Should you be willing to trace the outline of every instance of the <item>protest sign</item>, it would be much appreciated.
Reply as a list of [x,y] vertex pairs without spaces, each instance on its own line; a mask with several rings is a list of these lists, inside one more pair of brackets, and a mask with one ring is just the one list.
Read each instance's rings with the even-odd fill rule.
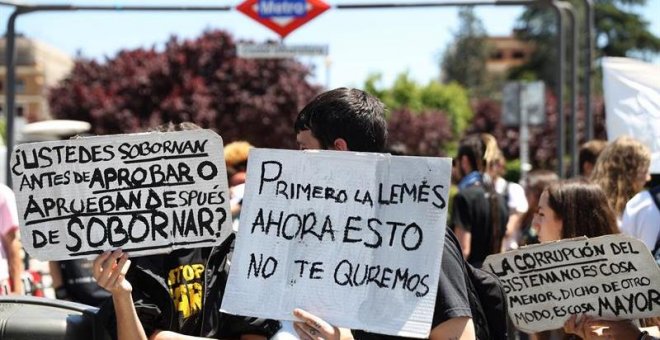
[[416,337],[427,337],[431,326],[443,247],[451,166],[449,158],[395,157],[389,155],[328,151],[295,151],[252,149],[249,156],[248,177],[236,246],[222,308],[227,313],[283,320],[293,320],[292,310],[302,308],[337,326],[366,330],[378,333]]
[[231,233],[226,172],[221,137],[209,130],[164,133],[149,133],[82,138],[55,142],[23,144],[16,147],[13,153],[11,168],[24,247],[31,256],[43,260],[60,260],[91,257],[105,250],[120,248],[134,256],[168,252],[174,249],[218,245]]
[[484,263],[484,268],[496,274],[501,281],[508,300],[509,315],[518,329],[529,333],[561,328],[566,320],[573,314],[586,314],[605,319],[631,319],[660,316],[660,271],[646,246],[640,240],[620,235],[610,235],[590,239],[578,238],[525,247],[515,251],[489,256]]

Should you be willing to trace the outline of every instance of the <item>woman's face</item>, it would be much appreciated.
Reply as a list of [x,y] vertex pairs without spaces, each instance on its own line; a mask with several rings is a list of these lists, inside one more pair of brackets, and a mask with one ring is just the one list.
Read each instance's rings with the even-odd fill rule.
[[561,239],[562,231],[562,221],[548,205],[548,192],[544,190],[539,200],[538,208],[533,220],[532,225],[536,230],[540,242],[556,241]]

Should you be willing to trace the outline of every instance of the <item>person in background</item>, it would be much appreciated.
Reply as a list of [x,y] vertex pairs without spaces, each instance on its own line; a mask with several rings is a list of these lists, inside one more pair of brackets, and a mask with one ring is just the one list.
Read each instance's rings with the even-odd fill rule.
[[[387,126],[384,118],[385,110],[384,104],[370,94],[357,89],[339,88],[321,94],[314,99],[300,112],[294,125],[297,141],[300,149],[320,149],[344,151],[375,152],[384,152],[387,139]],[[433,340],[447,340],[452,339],[471,340],[475,339],[475,332],[470,305],[467,294],[466,273],[459,244],[451,230],[447,227],[441,264],[441,269],[430,337]],[[294,329],[302,339],[336,339],[345,338],[368,339],[406,339],[399,337],[388,336],[357,330],[340,329],[305,311],[297,309],[292,312],[301,321],[294,324]]]
[[488,255],[500,252],[503,238],[508,218],[508,210],[504,201],[495,191],[491,182],[484,180],[483,171],[485,167],[484,156],[485,146],[480,135],[471,135],[466,137],[460,142],[456,159],[456,164],[460,178],[458,185],[459,191],[454,198],[451,217],[451,221],[465,258],[467,262],[477,267],[481,267],[482,263]]
[[589,178],[593,170],[596,163],[598,157],[603,150],[607,146],[607,141],[594,139],[586,142],[581,145],[578,156],[579,172],[580,175],[586,178]]
[[[591,238],[605,235],[618,233],[615,214],[609,205],[604,192],[598,185],[579,180],[558,181],[545,189],[541,195],[533,224],[538,233],[538,239],[542,243],[583,236]],[[532,338],[537,340],[544,339],[568,339],[571,337],[565,334],[563,330],[559,329],[535,334]]]
[[233,228],[236,232],[238,230],[239,220],[244,192],[248,158],[249,150],[253,147],[248,142],[242,141],[238,141],[230,143],[224,147],[224,156],[229,178],[230,200],[230,204],[233,221]]
[[24,293],[23,283],[21,279],[24,270],[24,266],[21,257],[21,246],[19,236],[19,223],[14,192],[4,184],[0,184],[0,285],[0,295],[19,294],[19,295]]
[[626,204],[632,197],[643,189],[645,184],[650,178],[649,170],[651,154],[648,147],[631,137],[626,136],[622,136],[607,145],[598,158],[590,179],[601,187],[607,196],[609,204],[615,212],[620,226],[620,221]]
[[521,236],[519,227],[521,226],[520,220],[528,210],[528,204],[524,189],[520,184],[508,181],[502,177],[506,171],[505,167],[506,161],[501,151],[498,146],[495,137],[489,134],[483,133],[481,135],[486,147],[484,158],[486,165],[486,173],[490,178],[496,191],[504,200],[508,208],[508,219],[502,244],[502,251],[517,249],[519,240]]
[[519,222],[520,226],[518,228],[521,236],[518,241],[519,246],[529,245],[539,243],[538,239],[538,235],[536,231],[532,226],[533,219],[537,211],[540,197],[544,190],[550,185],[560,180],[559,177],[555,172],[549,170],[539,169],[530,171],[525,178],[524,187],[526,198],[529,205],[529,209],[522,217]]

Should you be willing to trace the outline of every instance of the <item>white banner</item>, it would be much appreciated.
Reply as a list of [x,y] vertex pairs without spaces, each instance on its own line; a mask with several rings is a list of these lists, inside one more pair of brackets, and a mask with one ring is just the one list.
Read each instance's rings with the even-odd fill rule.
[[23,245],[30,256],[43,260],[61,260],[79,258],[89,258],[106,250],[120,248],[134,256],[169,252],[173,249],[219,245],[231,232],[227,180],[221,137],[209,130],[177,132],[133,134],[83,138],[53,142],[22,144],[14,149],[11,168],[18,209]]
[[389,155],[328,151],[296,151],[252,149],[249,158],[248,176],[238,236],[226,292],[223,299],[222,310],[228,313],[281,320],[293,320],[292,311],[296,308],[305,309],[338,326],[386,334],[423,338],[430,332],[439,275],[447,212],[447,202],[452,162],[447,158],[395,157]]
[[587,314],[606,319],[633,319],[660,316],[660,271],[648,249],[640,240],[621,235],[609,235],[591,239],[579,238],[530,246],[502,254],[488,256],[483,267],[498,276],[507,295],[509,315],[517,328],[530,333],[562,328],[566,320],[573,314]]
[[652,153],[652,157],[650,169],[651,173],[660,173],[660,66],[646,63],[637,60],[626,58],[603,58],[603,82],[606,113],[606,122],[608,138],[612,141],[621,135],[628,135],[637,139],[648,146]]

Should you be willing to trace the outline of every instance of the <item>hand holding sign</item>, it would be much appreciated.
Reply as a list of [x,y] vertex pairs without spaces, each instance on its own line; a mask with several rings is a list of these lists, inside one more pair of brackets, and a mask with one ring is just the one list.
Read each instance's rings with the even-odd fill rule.
[[[451,168],[450,159],[414,157],[395,157],[388,155],[325,151],[308,152],[254,149],[250,153],[246,186],[240,227],[222,310],[234,314],[282,320],[293,320],[291,312],[294,308],[303,308],[333,325],[400,336],[427,337],[430,331],[439,277],[447,210],[446,204]],[[332,336],[332,327],[320,327],[315,330],[300,324],[298,330],[308,335],[317,331]]]
[[541,244],[527,247],[501,254],[488,256],[484,264],[484,269],[491,271],[500,278],[507,297],[509,314],[517,328],[526,332],[535,332],[561,328],[572,314],[585,314],[607,319],[630,319],[660,316],[660,271],[645,245],[639,240],[620,235],[610,235],[590,239],[579,238]]

